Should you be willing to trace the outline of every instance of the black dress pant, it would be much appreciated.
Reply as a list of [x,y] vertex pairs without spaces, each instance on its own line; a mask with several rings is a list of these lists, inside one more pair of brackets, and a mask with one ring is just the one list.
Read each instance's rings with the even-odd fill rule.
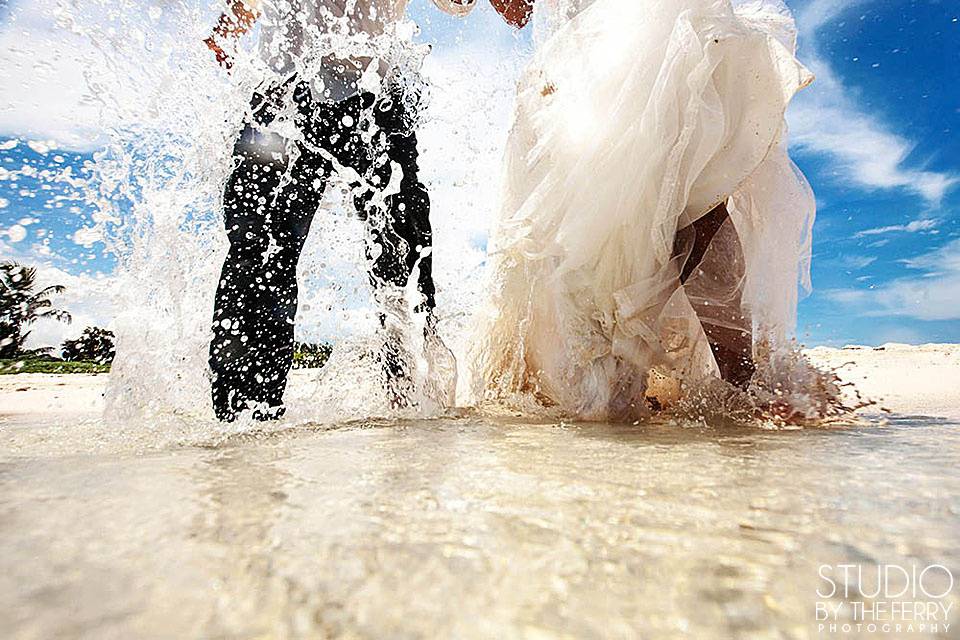
[[[282,413],[282,399],[293,357],[297,295],[296,266],[311,224],[330,175],[336,170],[352,169],[355,208],[368,227],[367,250],[370,280],[375,287],[404,287],[419,261],[418,288],[428,312],[435,306],[431,258],[426,250],[432,246],[428,193],[418,179],[417,142],[401,96],[396,93],[379,96],[363,93],[340,103],[314,101],[307,84],[295,81],[253,98],[254,121],[262,127],[279,118],[291,120],[304,137],[288,149],[285,139],[248,124],[235,144],[234,167],[224,191],[224,218],[230,245],[217,289],[210,356],[213,407],[219,420],[233,420],[243,409],[254,408],[256,418],[274,418]],[[400,169],[399,190],[384,197],[384,189],[398,178],[393,172]],[[394,367],[393,375],[405,375]]]

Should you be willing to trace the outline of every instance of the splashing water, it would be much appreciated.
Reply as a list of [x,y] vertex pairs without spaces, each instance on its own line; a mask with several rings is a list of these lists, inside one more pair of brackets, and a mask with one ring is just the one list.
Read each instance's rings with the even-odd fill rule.
[[[90,100],[97,103],[106,140],[95,156],[95,179],[87,183],[87,199],[96,206],[96,232],[120,261],[115,286],[117,352],[108,393],[108,415],[113,422],[158,425],[208,424],[212,417],[208,357],[215,292],[227,245],[222,214],[224,185],[233,165],[233,146],[238,133],[253,116],[249,98],[262,86],[284,80],[265,65],[255,46],[256,35],[238,41],[230,74],[219,68],[203,44],[220,8],[183,0],[147,4],[61,0],[57,12],[58,25],[90,44],[84,67]],[[380,58],[404,60],[398,78],[406,96],[419,96],[419,121],[413,124],[419,139],[421,175],[432,200],[438,332],[447,346],[431,342],[415,288],[374,290],[367,277],[366,225],[353,208],[357,176],[346,169],[331,177],[298,263],[299,304],[296,317],[297,340],[336,343],[330,362],[286,393],[287,422],[339,421],[378,415],[430,417],[475,399],[466,374],[473,318],[484,295],[485,239],[500,197],[495,185],[512,112],[514,81],[526,56],[522,42],[513,45],[517,55],[505,61],[489,61],[480,38],[451,52],[439,49],[428,56],[411,21],[400,20],[391,36],[371,44]],[[803,407],[786,412],[810,423],[831,412],[844,413],[836,386],[799,358],[780,357],[761,367],[760,393],[735,397],[743,415],[755,416],[783,399]],[[404,409],[397,410],[383,385],[377,355],[387,335],[398,342],[411,375]],[[706,400],[712,393],[686,389],[688,399],[679,410],[708,415],[707,405],[735,414],[727,394],[724,401]],[[350,51],[351,42],[334,37],[323,43],[322,55]],[[549,413],[535,402],[525,402],[522,410]]]
[[[115,289],[118,353],[108,394],[108,413],[118,421],[177,416],[188,419],[210,417],[208,352],[215,289],[227,244],[222,221],[222,196],[237,132],[251,119],[250,96],[265,84],[282,82],[263,62],[249,39],[240,41],[229,76],[202,44],[217,16],[213,10],[190,2],[157,3],[145,9],[136,3],[68,2],[59,4],[59,24],[84,38],[93,47],[85,65],[87,84],[99,107],[107,144],[96,154],[96,179],[89,183],[89,198],[96,206],[99,232],[120,261]],[[401,336],[413,379],[406,413],[433,415],[452,403],[457,370],[445,348],[424,337],[424,315],[415,313],[416,291],[375,293],[366,278],[365,225],[350,205],[357,176],[346,166],[328,184],[298,265],[300,296],[296,325],[299,340],[336,342],[334,355],[303,397],[286,397],[291,419],[299,421],[338,419],[392,413],[374,355],[384,335]],[[419,73],[426,50],[414,42],[414,23],[399,21],[392,37],[372,44],[383,58],[404,60],[398,75],[406,96],[418,96],[422,104],[418,132],[423,177],[433,202],[439,333],[459,352],[473,303],[479,291],[483,236],[496,193],[486,184],[494,173],[509,113],[468,112],[472,104],[510,103],[510,65],[491,62],[471,71],[470,51],[428,63],[425,70],[444,91],[433,93]],[[324,43],[325,52],[338,52],[351,45],[346,39]]]

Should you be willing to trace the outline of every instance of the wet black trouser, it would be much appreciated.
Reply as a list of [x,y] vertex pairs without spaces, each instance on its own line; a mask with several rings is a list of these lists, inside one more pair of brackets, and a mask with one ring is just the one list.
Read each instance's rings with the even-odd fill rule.
[[[282,398],[293,357],[297,295],[296,266],[311,224],[331,173],[342,166],[355,170],[361,179],[354,186],[354,203],[360,217],[367,222],[369,275],[374,287],[405,287],[419,260],[418,288],[428,311],[435,307],[431,257],[422,251],[432,246],[429,196],[418,178],[417,141],[400,95],[362,94],[339,103],[313,101],[306,83],[290,84],[254,98],[254,119],[259,126],[271,123],[281,112],[284,94],[293,101],[296,125],[306,139],[295,144],[296,150],[292,155],[279,137],[248,125],[241,134],[234,149],[235,167],[226,184],[224,195],[224,218],[230,245],[217,289],[210,356],[213,407],[219,419],[230,420],[253,403],[258,403],[257,417],[272,417],[282,412]],[[396,165],[402,173],[398,191],[384,198],[382,192],[389,184]]]

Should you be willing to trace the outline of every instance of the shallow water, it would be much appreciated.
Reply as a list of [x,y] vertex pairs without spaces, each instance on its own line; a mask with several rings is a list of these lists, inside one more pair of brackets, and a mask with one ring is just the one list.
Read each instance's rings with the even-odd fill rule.
[[[366,423],[231,437],[219,445],[68,454],[57,445],[72,427],[6,425],[0,468],[0,627],[12,638],[87,637],[549,637],[566,634],[578,637],[818,637],[815,609],[819,565],[848,563],[940,564],[960,572],[960,425],[923,417],[894,417],[887,425],[844,430],[766,431],[756,429],[669,424],[629,426],[540,424],[469,416],[435,421]],[[957,622],[956,588],[945,600]],[[941,627],[939,637],[957,637]]]

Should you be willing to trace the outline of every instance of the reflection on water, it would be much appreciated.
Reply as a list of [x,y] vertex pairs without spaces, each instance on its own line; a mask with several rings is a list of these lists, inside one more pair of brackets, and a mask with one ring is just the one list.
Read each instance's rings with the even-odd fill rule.
[[[814,609],[820,564],[861,563],[942,564],[960,576],[960,427],[924,418],[896,418],[886,426],[846,430],[778,432],[670,424],[635,426],[533,424],[471,419],[365,425],[237,437],[215,447],[170,448],[148,453],[51,454],[5,455],[0,465],[0,626],[14,637],[437,637],[600,636],[817,637]],[[959,603],[951,594],[954,622]]]

